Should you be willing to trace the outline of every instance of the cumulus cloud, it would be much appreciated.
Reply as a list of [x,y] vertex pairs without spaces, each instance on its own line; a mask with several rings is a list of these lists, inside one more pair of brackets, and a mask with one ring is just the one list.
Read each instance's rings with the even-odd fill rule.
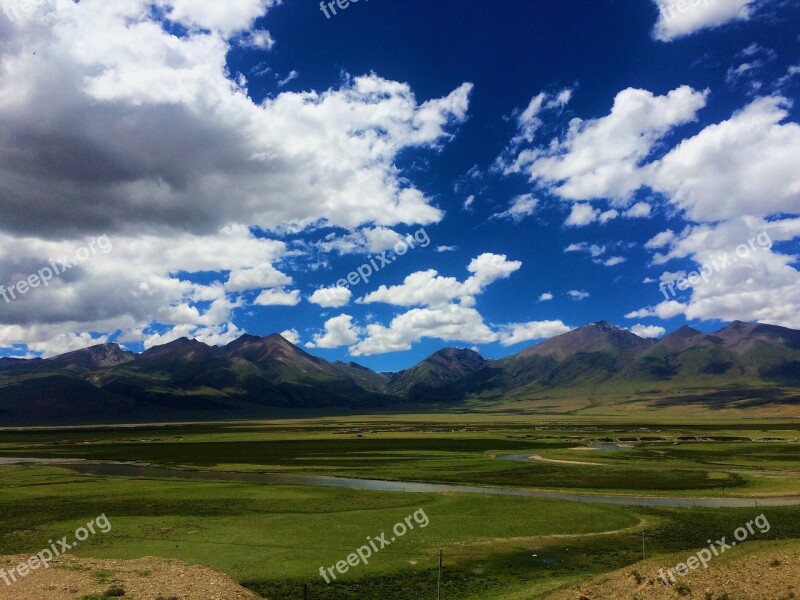
[[593,208],[589,203],[577,203],[572,205],[571,211],[564,223],[567,226],[571,226],[578,227],[587,225],[598,220],[601,212],[599,209]]
[[591,296],[588,292],[577,290],[569,290],[567,293],[570,297],[576,300],[582,300]]
[[666,329],[660,326],[636,324],[630,328],[631,332],[640,337],[645,338],[657,338],[662,336],[666,333]]
[[[394,238],[393,226],[436,223],[444,215],[396,166],[398,155],[411,148],[440,149],[466,117],[472,85],[466,82],[444,97],[419,102],[409,85],[376,76],[344,77],[338,88],[281,94],[257,104],[249,97],[246,77],[229,71],[226,58],[232,44],[267,50],[275,43],[267,30],[252,27],[276,2],[272,0],[233,0],[217,7],[198,0],[156,0],[127,0],[121,3],[59,1],[36,4],[34,10],[51,14],[2,22],[0,44],[0,244],[13,250],[0,252],[0,274],[15,275],[85,242],[85,237],[107,234],[115,241],[115,251],[75,269],[51,287],[17,302],[0,316],[0,344],[7,348],[30,342],[45,351],[64,348],[90,331],[128,343],[150,343],[183,333],[223,341],[238,331],[231,323],[233,311],[248,301],[246,291],[261,290],[256,305],[294,305],[300,293],[284,289],[293,283],[279,263],[288,255],[283,243],[267,239],[271,233],[329,226],[362,234],[370,251]],[[212,275],[212,284],[195,284],[200,273]]]
[[292,329],[285,330],[280,333],[282,337],[291,343],[297,345],[300,341],[300,335],[296,329],[292,328]]
[[655,235],[655,236],[645,243],[645,248],[650,249],[656,249],[664,247],[668,244],[674,239],[675,235],[673,231],[668,229]]
[[381,285],[377,290],[361,298],[357,302],[367,304],[380,302],[400,306],[439,306],[458,299],[464,306],[473,304],[475,296],[481,293],[491,283],[508,277],[523,266],[520,261],[509,261],[505,255],[485,253],[472,260],[466,269],[473,275],[461,282],[454,277],[442,277],[433,269],[414,273],[406,277],[402,284],[394,286]]
[[554,295],[550,292],[547,292],[543,293],[539,296],[538,301],[542,302],[545,301],[550,301],[554,299]]
[[[650,153],[654,145],[677,126],[696,120],[697,112],[706,104],[706,94],[683,85],[663,96],[657,96],[646,90],[631,88],[618,92],[609,115],[592,120],[571,119],[567,132],[562,139],[554,139],[549,144],[523,149],[506,169],[506,173],[525,173],[531,181],[567,200],[613,199],[625,206],[634,191],[643,185],[644,181],[639,165]],[[595,212],[587,205],[581,204],[580,212],[571,214],[569,224],[582,225],[597,219],[599,212]]]
[[648,166],[648,180],[653,188],[667,195],[675,206],[684,211],[687,217],[698,222],[738,218],[742,214],[764,217],[778,213],[797,214],[800,209],[800,171],[797,167],[797,157],[800,153],[800,124],[786,121],[791,101],[781,97],[764,97],[756,100],[727,120],[707,127],[693,137],[683,141],[661,159]]
[[659,11],[659,17],[653,32],[653,38],[663,42],[668,42],[707,29],[717,27],[733,21],[749,19],[757,0],[653,0]]
[[621,256],[614,256],[602,261],[602,265],[609,267],[618,265],[624,263],[627,259]]
[[526,323],[509,324],[502,327],[500,335],[500,342],[505,346],[509,346],[528,341],[534,340],[545,339],[571,331],[573,329],[559,320],[551,321],[534,321]]
[[350,353],[355,356],[378,354],[406,350],[424,338],[428,338],[477,344],[498,341],[504,335],[508,335],[509,327],[502,326],[500,334],[487,325],[481,315],[474,307],[477,297],[492,283],[508,277],[521,268],[522,262],[511,261],[504,255],[485,253],[472,260],[466,268],[471,275],[462,282],[454,277],[443,277],[433,269],[414,273],[405,278],[402,284],[388,287],[384,286],[356,301],[365,304],[380,302],[396,306],[417,307],[395,317],[387,326],[376,323],[366,325],[366,336],[350,348]]
[[353,324],[353,318],[351,315],[343,314],[326,321],[324,328],[324,332],[313,336],[313,341],[306,344],[307,348],[318,348],[331,349],[354,344],[359,340],[359,330]]
[[352,296],[352,291],[345,287],[333,286],[335,287],[322,288],[315,291],[309,298],[309,302],[316,304],[324,308],[339,308],[345,306],[349,303]]
[[415,308],[394,318],[388,326],[377,324],[367,324],[367,334],[364,339],[349,349],[352,356],[372,355],[407,350],[415,343],[427,338],[470,343],[486,343],[496,341],[498,335],[485,324],[481,315],[473,308],[455,304],[446,304],[425,308]]
[[287,291],[283,289],[269,289],[261,292],[253,303],[258,306],[296,306],[300,301],[300,292],[296,290]]
[[[800,235],[791,216],[800,214],[800,170],[796,169],[800,149],[800,125],[791,119],[791,100],[777,95],[756,98],[725,120],[699,127],[697,132],[681,140],[666,139],[680,125],[696,121],[709,93],[683,86],[659,97],[643,90],[627,89],[617,95],[610,114],[591,120],[572,119],[565,135],[522,150],[505,173],[525,173],[535,185],[574,203],[565,225],[580,226],[602,220],[603,212],[592,203],[609,201],[624,218],[641,218],[651,215],[653,205],[641,201],[629,206],[640,189],[648,189],[673,207],[675,216],[691,223],[678,235],[671,229],[660,232],[645,243],[645,249],[653,252],[652,263],[658,266],[674,260],[692,261],[699,269],[713,252],[729,253],[765,229],[782,241],[793,241]],[[670,300],[640,313],[664,318],[684,314],[689,319],[753,320],[791,327],[799,326],[796,258],[770,248],[752,260],[742,261],[687,292],[685,304]],[[763,52],[753,46],[745,54]],[[692,271],[684,263],[681,270]]]
[[685,313],[686,305],[673,300],[662,302],[654,307],[649,307],[630,312],[625,315],[625,319],[633,319],[655,317],[663,319],[669,319],[681,314]]
[[394,248],[398,244],[413,239],[411,235],[402,235],[389,227],[367,227],[345,234],[329,233],[321,240],[313,245],[323,252],[334,252],[340,255],[359,254],[370,254],[377,253]]
[[651,205],[645,202],[638,202],[622,214],[627,218],[645,218],[651,216],[652,209]]
[[755,217],[742,217],[716,224],[704,224],[687,227],[680,235],[671,240],[668,247],[654,256],[654,263],[665,264],[674,261],[688,261],[695,266],[690,269],[664,272],[661,278],[663,285],[691,275],[687,270],[698,272],[705,268],[707,276],[698,280],[695,274],[696,284],[686,290],[684,304],[673,301],[663,302],[648,312],[665,319],[682,312],[689,319],[709,320],[713,319],[758,321],[800,329],[800,272],[796,269],[797,256],[780,252],[774,244],[793,240],[800,236],[800,218],[777,219],[769,221]]

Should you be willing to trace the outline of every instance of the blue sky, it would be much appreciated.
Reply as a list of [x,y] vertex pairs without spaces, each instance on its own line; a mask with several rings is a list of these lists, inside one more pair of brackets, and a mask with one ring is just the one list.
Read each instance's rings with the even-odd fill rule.
[[[796,102],[800,88],[800,2],[780,0],[592,0],[487,2],[361,0],[327,19],[317,3],[304,0],[233,0],[217,11],[198,0],[134,0],[112,7],[100,2],[48,0],[29,10],[10,1],[0,19],[0,255],[0,284],[13,291],[0,300],[0,355],[45,356],[110,340],[137,351],[184,336],[222,345],[243,334],[282,333],[312,353],[390,371],[405,368],[444,346],[474,347],[487,357],[500,357],[588,322],[606,319],[648,338],[687,324],[708,332],[735,318],[800,328],[800,281],[797,258],[800,227],[800,130]],[[404,241],[417,234],[416,247],[355,285],[320,292]],[[19,288],[18,283],[98,240],[82,261],[43,284]],[[680,284],[696,270],[692,285]]]

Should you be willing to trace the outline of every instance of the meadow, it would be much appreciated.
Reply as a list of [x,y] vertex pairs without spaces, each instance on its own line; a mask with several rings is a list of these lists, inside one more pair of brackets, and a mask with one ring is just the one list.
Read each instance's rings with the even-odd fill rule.
[[[452,493],[430,494],[363,491],[311,486],[80,475],[63,465],[26,464],[0,466],[0,554],[33,553],[103,512],[114,526],[108,534],[94,536],[73,550],[79,556],[102,558],[166,557],[219,569],[265,597],[275,599],[302,598],[303,583],[310,584],[310,598],[435,598],[439,549],[444,550],[443,598],[518,600],[541,597],[564,586],[642,560],[643,552],[649,557],[699,549],[765,511],[773,528],[749,543],[753,549],[768,541],[795,545],[800,537],[800,510],[791,507],[707,509],[622,506],[519,497]],[[485,486],[688,497],[767,497],[797,493],[800,447],[793,424],[775,423],[636,426],[618,423],[447,422],[436,416],[399,422],[381,418],[245,423],[12,431],[0,432],[0,457],[81,458],[93,461],[136,461],[183,470],[295,473],[407,481],[461,483]],[[413,531],[329,585],[318,575],[321,566],[331,566],[417,509],[425,509],[430,525]],[[593,464],[521,462],[502,459],[505,455],[531,453],[550,459]],[[620,450],[576,450],[618,443]]]

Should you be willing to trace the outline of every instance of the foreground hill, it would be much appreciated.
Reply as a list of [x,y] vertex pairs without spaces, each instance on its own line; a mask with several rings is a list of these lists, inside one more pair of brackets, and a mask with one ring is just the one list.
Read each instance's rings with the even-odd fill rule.
[[592,580],[546,596],[546,600],[673,600],[684,598],[719,600],[788,600],[796,597],[800,590],[800,547],[795,543],[774,543],[748,542],[748,546],[736,547],[733,552],[714,558],[706,569],[700,568],[690,571],[686,577],[675,577],[675,584],[666,586],[658,573],[660,569],[673,568],[695,553],[689,552],[643,561],[627,568],[599,576]]
[[71,424],[264,417],[339,413],[444,409],[511,410],[540,413],[620,414],[628,410],[681,409],[685,411],[759,409],[764,416],[800,415],[800,331],[768,325],[735,322],[710,335],[685,326],[659,340],[645,339],[603,320],[571,331],[499,360],[487,360],[472,350],[445,348],[410,369],[386,376],[355,363],[331,362],[307,353],[276,334],[264,337],[245,335],[221,348],[182,338],[135,355],[114,344],[103,344],[48,359],[0,359],[0,425]]
[[[3,584],[2,598],[9,600],[62,600],[66,598],[97,599],[119,597],[153,600],[173,598],[184,600],[258,600],[258,596],[242,587],[227,575],[210,569],[184,563],[180,561],[160,558],[144,558],[133,560],[100,560],[64,555],[53,560],[48,569],[40,568],[21,578],[10,587]],[[0,568],[7,572],[29,559],[28,555],[0,556]]]

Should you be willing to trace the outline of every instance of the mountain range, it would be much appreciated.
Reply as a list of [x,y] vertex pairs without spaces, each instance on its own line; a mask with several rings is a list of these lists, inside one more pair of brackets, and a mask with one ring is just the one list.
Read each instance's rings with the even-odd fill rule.
[[633,386],[651,408],[702,403],[708,407],[795,406],[800,403],[800,331],[770,325],[735,322],[709,335],[685,326],[657,340],[643,338],[604,321],[583,326],[498,360],[487,360],[471,349],[443,348],[408,370],[397,373],[378,373],[356,363],[330,362],[310,354],[276,334],[263,337],[244,335],[222,348],[183,338],[134,354],[114,344],[102,344],[47,359],[0,359],[0,425],[8,426],[177,421],[374,412],[460,409],[471,402],[498,403],[526,400],[560,411],[551,401],[555,396],[572,398],[571,406],[591,406],[603,389],[611,396]]

